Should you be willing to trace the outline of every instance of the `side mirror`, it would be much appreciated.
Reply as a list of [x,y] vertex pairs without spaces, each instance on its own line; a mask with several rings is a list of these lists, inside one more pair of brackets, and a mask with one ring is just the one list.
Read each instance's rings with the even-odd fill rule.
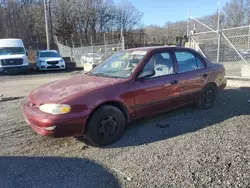
[[145,78],[150,77],[155,75],[155,70],[145,70],[139,74],[137,78],[137,80],[139,80]]
[[28,52],[26,52],[26,56],[28,56]]

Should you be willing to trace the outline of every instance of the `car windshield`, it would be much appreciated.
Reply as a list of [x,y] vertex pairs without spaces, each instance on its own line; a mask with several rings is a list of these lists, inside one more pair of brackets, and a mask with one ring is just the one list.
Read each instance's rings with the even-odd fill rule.
[[40,57],[60,57],[60,55],[56,52],[40,52]]
[[25,54],[25,51],[23,47],[0,47],[0,55],[14,55],[21,54]]
[[127,78],[131,76],[131,75],[135,70],[141,61],[145,56],[147,53],[147,51],[122,51],[116,53],[110,57],[105,60],[100,64],[90,71],[90,75],[91,74],[99,76],[106,76],[122,78]]

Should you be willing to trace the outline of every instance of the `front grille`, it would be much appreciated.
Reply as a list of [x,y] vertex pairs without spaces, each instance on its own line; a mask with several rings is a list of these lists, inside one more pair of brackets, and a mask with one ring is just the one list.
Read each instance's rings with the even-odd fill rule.
[[12,65],[22,65],[23,63],[23,59],[3,59],[2,58],[1,63],[3,66]]
[[47,64],[57,64],[59,62],[57,61],[47,61]]
[[47,69],[49,69],[60,68],[60,66],[48,66]]

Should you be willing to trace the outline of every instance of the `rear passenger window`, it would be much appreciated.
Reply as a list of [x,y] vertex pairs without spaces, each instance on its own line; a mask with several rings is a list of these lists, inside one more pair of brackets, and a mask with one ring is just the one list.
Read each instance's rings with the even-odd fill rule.
[[198,68],[204,68],[205,66],[200,57],[196,56],[196,60]]
[[184,72],[195,70],[200,68],[204,68],[204,65],[201,59],[197,56],[196,56],[189,52],[175,52],[175,54],[179,67],[179,73]]

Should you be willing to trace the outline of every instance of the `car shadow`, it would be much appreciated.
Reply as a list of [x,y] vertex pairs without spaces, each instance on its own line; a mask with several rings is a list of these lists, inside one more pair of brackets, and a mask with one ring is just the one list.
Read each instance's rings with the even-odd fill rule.
[[152,118],[141,120],[134,122],[127,126],[124,136],[117,142],[111,145],[107,146],[107,148],[112,148],[134,146],[142,145],[151,143],[179,136],[185,134],[198,131],[199,130],[216,124],[237,116],[250,114],[250,88],[241,88],[237,89],[227,89],[219,93],[217,99],[215,106],[211,109],[207,110],[201,110],[197,109],[194,105],[188,106],[184,108],[157,116]]
[[79,187],[84,187],[88,188],[95,187],[97,188],[102,187],[104,188],[109,187],[119,188],[120,186],[116,178],[106,169],[101,165],[87,159],[52,157],[6,157],[0,156],[0,188],[15,187],[44,187],[48,188],[53,187],[53,188],[70,187],[74,188]]

